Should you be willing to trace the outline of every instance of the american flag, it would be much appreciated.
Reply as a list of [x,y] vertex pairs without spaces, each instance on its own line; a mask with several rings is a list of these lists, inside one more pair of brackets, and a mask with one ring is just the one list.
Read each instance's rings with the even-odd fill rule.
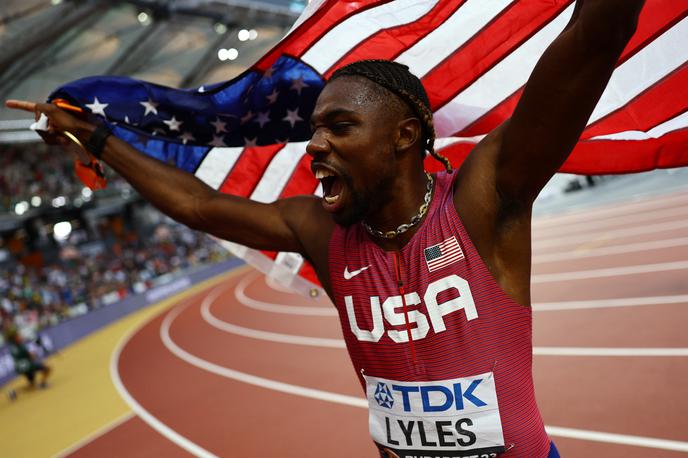
[[[101,77],[82,79],[59,88],[50,98],[63,97],[105,118],[114,128],[115,134],[150,155],[187,170],[217,190],[265,202],[298,194],[319,193],[318,183],[311,174],[304,146],[310,135],[307,122],[323,84],[335,69],[358,59],[383,58],[405,63],[422,80],[429,94],[439,138],[435,146],[458,166],[477,142],[510,115],[539,56],[564,27],[573,12],[574,0],[414,0],[341,2],[333,0],[312,1],[287,36],[254,65],[233,81],[194,89],[178,90],[120,77]],[[609,84],[572,155],[562,167],[562,172],[598,174],[621,173],[688,165],[688,45],[688,4],[686,0],[648,0],[639,20],[637,32],[624,51]],[[308,291],[318,283],[311,267],[294,254],[260,252],[232,245],[232,250],[263,270],[288,279],[294,287]],[[441,166],[430,158],[425,165],[432,172]]]
[[428,270],[431,272],[438,270],[451,264],[464,259],[464,255],[458,242],[454,236],[453,236],[440,243],[424,249],[424,255]]

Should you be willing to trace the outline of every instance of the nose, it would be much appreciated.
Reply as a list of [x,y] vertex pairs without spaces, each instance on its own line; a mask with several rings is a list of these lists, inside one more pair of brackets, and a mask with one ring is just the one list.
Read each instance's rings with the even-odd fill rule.
[[322,129],[316,129],[306,147],[306,151],[310,156],[314,158],[318,157],[322,157],[329,152],[330,146],[325,134]]

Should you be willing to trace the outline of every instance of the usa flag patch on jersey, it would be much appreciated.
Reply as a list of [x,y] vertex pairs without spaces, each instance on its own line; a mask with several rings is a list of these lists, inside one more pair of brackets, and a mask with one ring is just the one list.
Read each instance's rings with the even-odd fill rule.
[[464,255],[458,242],[455,236],[453,236],[438,244],[434,245],[424,249],[424,253],[425,259],[429,272],[435,271],[460,260],[464,259]]

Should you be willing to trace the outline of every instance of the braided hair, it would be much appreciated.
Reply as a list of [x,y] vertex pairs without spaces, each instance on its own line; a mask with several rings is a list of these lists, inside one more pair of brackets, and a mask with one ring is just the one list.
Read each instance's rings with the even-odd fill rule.
[[361,76],[396,94],[418,117],[422,123],[424,142],[423,148],[444,165],[445,169],[450,172],[453,170],[448,158],[436,152],[434,148],[435,134],[432,112],[427,94],[420,80],[410,72],[407,66],[396,62],[385,60],[361,60],[347,65],[336,70],[332,75],[329,81],[344,76]]

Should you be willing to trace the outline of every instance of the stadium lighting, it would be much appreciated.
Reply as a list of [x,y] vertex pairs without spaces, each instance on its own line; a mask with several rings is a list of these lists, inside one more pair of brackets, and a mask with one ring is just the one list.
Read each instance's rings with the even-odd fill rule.
[[248,40],[250,37],[250,31],[246,29],[241,29],[238,33],[238,39],[243,42],[244,41]]
[[53,198],[51,203],[53,207],[58,208],[64,206],[66,203],[66,198],[63,196],[59,196],[55,198]]
[[214,29],[217,34],[221,35],[226,33],[227,32],[227,28],[225,24],[221,23],[217,23],[214,25]]
[[21,215],[28,211],[29,207],[29,203],[25,201],[21,201],[16,204],[14,210],[17,215]]
[[257,38],[258,34],[258,32],[254,29],[250,29],[249,32],[248,39],[250,40],[254,40]]
[[238,56],[238,50],[234,48],[229,48],[227,51],[227,59],[231,60],[235,60]]
[[224,48],[220,48],[222,49],[219,49],[217,54],[219,60],[224,61],[228,59],[227,54],[228,50]]
[[93,191],[89,188],[88,187],[84,187],[81,192],[82,197],[87,201],[90,200],[93,194]]
[[66,221],[56,223],[53,227],[53,235],[56,241],[63,241],[67,239],[72,231],[72,227],[71,223]]
[[143,25],[147,25],[151,23],[151,18],[146,12],[142,11],[140,12],[139,12],[137,16],[137,20]]
[[51,4],[56,6],[57,5],[61,4],[62,2],[62,0],[51,0]]
[[40,196],[33,196],[31,199],[31,205],[35,207],[39,207],[42,203],[42,200]]

